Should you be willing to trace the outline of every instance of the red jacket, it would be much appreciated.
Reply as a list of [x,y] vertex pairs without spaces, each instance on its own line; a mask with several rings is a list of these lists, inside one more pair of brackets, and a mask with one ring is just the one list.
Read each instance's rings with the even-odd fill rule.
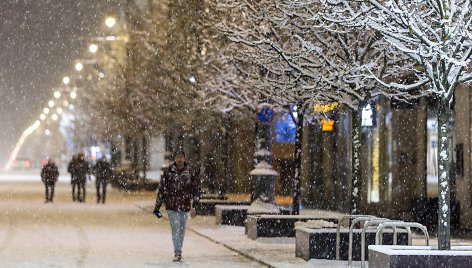
[[174,163],[165,171],[160,183],[156,203],[156,208],[159,209],[163,201],[164,202],[167,210],[180,211],[188,212],[191,208],[191,202],[193,198],[198,198],[200,193],[200,182],[192,169],[186,164],[182,170],[178,170],[177,166]]

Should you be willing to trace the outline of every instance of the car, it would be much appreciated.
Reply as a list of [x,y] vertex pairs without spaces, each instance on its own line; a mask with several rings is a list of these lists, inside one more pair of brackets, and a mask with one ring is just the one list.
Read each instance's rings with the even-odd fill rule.
[[26,158],[17,158],[12,162],[11,169],[16,170],[27,170],[31,168],[32,166],[32,162],[30,159]]

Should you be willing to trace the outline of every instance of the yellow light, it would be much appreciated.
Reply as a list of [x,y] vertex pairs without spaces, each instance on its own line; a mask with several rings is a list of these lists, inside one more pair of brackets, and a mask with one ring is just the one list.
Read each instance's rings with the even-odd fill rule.
[[60,106],[59,109],[58,107],[56,111],[57,113],[58,114],[62,114],[63,112],[63,110]]
[[44,114],[47,115],[49,112],[50,111],[49,108],[48,109],[47,107],[43,109]]
[[106,17],[105,23],[107,27],[112,28],[116,23],[116,19],[112,17],[108,17],[107,19]]
[[333,131],[334,127],[334,121],[327,119],[321,119],[322,129],[323,132],[329,132]]
[[64,84],[67,85],[70,83],[70,78],[66,76],[65,76],[62,81],[63,81]]
[[75,93],[74,91],[70,93],[70,97],[73,99],[75,99],[77,96],[76,91]]
[[58,115],[56,114],[54,114],[50,117],[55,121],[58,119]]
[[332,111],[338,107],[340,105],[337,103],[331,103],[327,104],[315,104],[314,108],[314,112],[317,113],[326,113]]
[[54,97],[57,99],[60,98],[61,94],[59,91],[55,91],[54,93]]
[[98,46],[95,44],[91,44],[89,47],[89,51],[92,53],[96,53],[98,49]]
[[40,113],[40,118],[41,120],[45,120],[46,118],[46,116],[43,112],[41,115]]
[[55,104],[53,100],[51,100],[48,102],[48,106],[51,108],[54,107]]
[[84,66],[83,65],[83,64],[79,62],[75,64],[75,70],[80,72],[81,71],[82,71]]

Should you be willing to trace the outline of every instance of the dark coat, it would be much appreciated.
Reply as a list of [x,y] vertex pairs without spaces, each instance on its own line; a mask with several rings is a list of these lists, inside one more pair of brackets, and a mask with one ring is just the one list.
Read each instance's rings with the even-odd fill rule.
[[78,182],[85,183],[86,181],[86,177],[90,172],[89,164],[84,160],[80,160],[79,158],[74,164],[74,179]]
[[107,182],[110,178],[112,174],[111,165],[107,162],[103,160],[99,160],[94,167],[94,171],[96,176],[97,182],[100,181]]
[[67,169],[67,170],[71,175],[71,183],[74,183],[75,181],[75,164],[77,160],[78,159],[73,158],[69,163]]
[[41,171],[41,178],[44,183],[48,183],[49,184],[54,183],[58,180],[59,172],[57,166],[53,163],[49,163],[45,165],[44,165]]
[[186,163],[182,171],[178,169],[174,162],[166,171],[165,171],[160,183],[156,203],[156,208],[159,209],[162,203],[165,203],[166,210],[181,211],[188,212],[191,208],[191,202],[193,198],[198,198],[200,193],[200,182],[193,170]]

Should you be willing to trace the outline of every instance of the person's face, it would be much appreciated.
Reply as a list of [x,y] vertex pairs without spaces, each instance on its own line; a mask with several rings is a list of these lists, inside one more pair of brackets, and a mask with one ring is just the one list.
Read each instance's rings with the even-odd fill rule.
[[175,156],[175,161],[178,167],[179,166],[183,166],[185,163],[186,159],[185,155],[181,154],[179,154]]

